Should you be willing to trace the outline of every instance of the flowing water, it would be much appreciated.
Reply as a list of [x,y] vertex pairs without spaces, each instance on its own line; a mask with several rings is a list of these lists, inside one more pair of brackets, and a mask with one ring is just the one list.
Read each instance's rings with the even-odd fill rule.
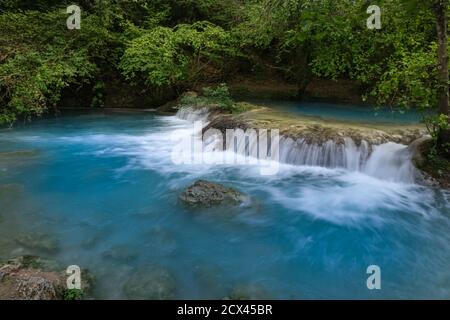
[[[317,151],[314,161],[301,160],[301,148],[291,155],[286,142],[282,148],[282,163],[276,176],[261,176],[258,166],[225,164],[219,165],[174,165],[171,154],[177,138],[187,135],[197,115],[181,118],[149,115],[90,114],[38,121],[28,126],[0,132],[0,259],[28,253],[51,257],[66,266],[75,264],[90,269],[96,278],[95,298],[133,298],[122,289],[130,278],[148,265],[158,265],[170,272],[175,282],[175,298],[223,298],[237,288],[246,288],[258,297],[279,299],[344,298],[450,298],[450,194],[415,184],[409,158],[403,156],[405,147],[393,144],[376,147],[370,154],[348,141],[344,147],[329,146],[328,156]],[[177,198],[184,188],[200,178],[232,186],[250,194],[253,204],[236,209],[197,210],[184,207]],[[18,241],[17,234],[33,234],[38,232],[58,242],[58,250],[50,251]],[[368,290],[366,269],[370,264],[381,267],[382,290]],[[326,161],[322,159],[341,153],[346,155],[344,160]]]
[[422,118],[420,111],[412,108],[407,109],[384,107],[379,107],[362,106],[343,104],[316,102],[272,100],[268,99],[253,99],[250,102],[288,112],[301,115],[313,116],[328,119],[333,119],[354,122],[389,123],[395,124],[396,123],[410,124],[419,123]]

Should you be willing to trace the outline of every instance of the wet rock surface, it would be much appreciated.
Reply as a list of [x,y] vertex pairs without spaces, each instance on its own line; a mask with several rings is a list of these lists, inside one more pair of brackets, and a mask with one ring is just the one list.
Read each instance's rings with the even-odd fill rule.
[[11,259],[4,263],[0,263],[0,300],[56,300],[79,299],[86,298],[92,289],[93,281],[93,276],[85,269],[81,270],[82,285],[80,290],[73,289],[71,290],[67,289],[67,276],[63,267],[55,261],[35,256],[26,255]]
[[62,293],[64,289],[65,279],[63,272],[52,271],[53,262],[36,257],[28,256],[24,256],[10,260],[4,264],[0,264],[0,299],[11,300],[55,300],[62,299]]
[[411,155],[412,161],[416,167],[420,170],[420,176],[417,180],[421,184],[433,187],[442,187],[450,190],[450,161],[437,154],[433,154],[432,150],[434,142],[430,136],[425,136],[412,142],[408,147],[408,151]]
[[393,142],[407,145],[426,134],[425,128],[421,125],[402,125],[363,123],[354,123],[342,121],[337,121],[326,120],[316,117],[294,115],[264,107],[260,107],[250,111],[237,115],[214,113],[209,117],[210,123],[204,128],[203,133],[212,128],[220,130],[224,135],[226,129],[240,129],[244,130],[249,129],[278,129],[281,136],[295,140],[302,140],[309,144],[321,145],[329,141],[333,141],[337,143],[344,143],[344,138],[351,138],[359,146],[363,140],[367,142],[371,145],[377,145],[389,142]]
[[187,205],[195,207],[209,207],[225,205],[225,206],[234,205],[239,205],[248,202],[248,196],[235,189],[211,182],[203,180],[199,180],[190,186],[180,195],[180,199]]
[[412,160],[415,165],[420,168],[421,167],[425,165],[427,161],[426,156],[426,154],[430,149],[432,145],[432,138],[429,136],[425,136],[415,140],[408,146],[408,150],[412,155]]

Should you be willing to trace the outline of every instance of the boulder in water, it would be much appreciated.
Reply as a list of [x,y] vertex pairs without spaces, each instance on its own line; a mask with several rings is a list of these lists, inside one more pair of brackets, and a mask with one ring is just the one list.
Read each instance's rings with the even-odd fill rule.
[[199,180],[190,186],[180,195],[180,199],[185,203],[191,206],[200,207],[209,207],[223,205],[239,205],[248,202],[248,196],[232,188],[203,180]]
[[408,150],[412,155],[412,160],[414,164],[417,168],[422,168],[425,164],[426,166],[427,161],[426,157],[432,146],[433,142],[432,138],[429,136],[425,136],[415,140],[408,146]]
[[420,170],[420,174],[417,180],[421,183],[428,186],[450,188],[450,169],[449,161],[439,155],[435,155],[430,157],[434,142],[430,136],[425,136],[412,142],[408,147],[408,151],[411,155],[412,163]]

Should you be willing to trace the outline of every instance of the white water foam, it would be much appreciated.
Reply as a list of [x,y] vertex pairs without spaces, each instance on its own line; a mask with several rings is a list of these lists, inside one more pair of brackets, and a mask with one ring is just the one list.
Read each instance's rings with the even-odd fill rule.
[[[384,180],[408,183],[414,183],[418,173],[411,161],[411,155],[408,151],[407,146],[394,143],[387,143],[379,145],[371,145],[366,141],[361,141],[360,145],[356,145],[354,141],[349,137],[344,138],[344,144],[330,140],[321,145],[317,144],[310,144],[301,138],[296,141],[291,138],[281,137],[279,144],[279,162],[287,164],[291,164],[299,166],[315,166],[329,168],[343,168],[349,171],[361,172],[370,176]],[[208,111],[206,108],[197,110],[190,108],[183,108],[178,112],[177,117],[191,122],[198,121],[206,121],[208,117]],[[210,138],[204,142],[204,153],[209,158],[213,157],[212,153],[222,149],[217,147],[218,143],[222,144],[222,139],[214,139]],[[254,150],[258,148],[258,145],[250,145],[248,150]],[[190,132],[191,135],[199,135],[199,132]],[[244,147],[237,145],[238,149]],[[240,143],[246,143],[244,140]],[[253,141],[254,144],[258,141]]]
[[147,130],[116,133],[100,133],[77,135],[46,137],[42,141],[52,141],[56,143],[89,145],[84,152],[96,157],[126,157],[129,163],[117,172],[118,175],[134,170],[150,170],[165,176],[167,186],[175,192],[199,178],[204,178],[234,185],[249,193],[265,194],[270,203],[281,206],[293,211],[336,224],[357,225],[362,221],[370,221],[372,225],[390,221],[396,212],[400,212],[427,217],[433,217],[443,212],[448,212],[448,201],[438,211],[436,205],[437,196],[431,189],[411,183],[414,175],[410,157],[405,146],[390,143],[371,147],[372,151],[369,155],[368,146],[357,146],[347,138],[345,144],[340,145],[329,143],[323,146],[288,149],[288,144],[283,144],[279,173],[273,176],[261,176],[259,168],[260,164],[253,165],[243,164],[214,164],[214,159],[219,160],[225,156],[234,157],[233,153],[210,150],[204,153],[202,157],[209,159],[208,164],[194,165],[174,165],[171,160],[171,153],[175,143],[172,133],[176,132],[180,140],[191,135],[200,140],[199,132],[193,132],[191,120],[206,119],[205,114],[200,112],[193,115],[185,114],[189,120],[183,120],[177,117],[156,117]]

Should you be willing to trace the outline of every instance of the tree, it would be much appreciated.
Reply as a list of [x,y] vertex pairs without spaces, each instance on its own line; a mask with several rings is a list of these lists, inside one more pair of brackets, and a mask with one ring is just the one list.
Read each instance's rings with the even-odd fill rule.
[[447,125],[441,128],[438,139],[438,147],[448,156],[450,156],[450,131],[448,123],[450,119],[449,92],[449,68],[448,45],[448,22],[447,18],[448,14],[449,4],[449,0],[435,0],[434,7],[434,11],[436,16],[436,20],[438,43],[438,48],[437,52],[438,58],[438,111],[441,115],[445,115],[447,118]]
[[180,24],[173,28],[159,26],[149,30],[142,30],[143,34],[130,41],[120,62],[120,68],[128,80],[144,81],[150,87],[156,89],[170,86],[181,91],[193,85],[198,81],[202,80],[207,71],[212,69],[219,70],[226,65],[227,57],[231,58],[236,54],[231,47],[229,34],[223,29],[208,22],[197,22],[193,24]]

